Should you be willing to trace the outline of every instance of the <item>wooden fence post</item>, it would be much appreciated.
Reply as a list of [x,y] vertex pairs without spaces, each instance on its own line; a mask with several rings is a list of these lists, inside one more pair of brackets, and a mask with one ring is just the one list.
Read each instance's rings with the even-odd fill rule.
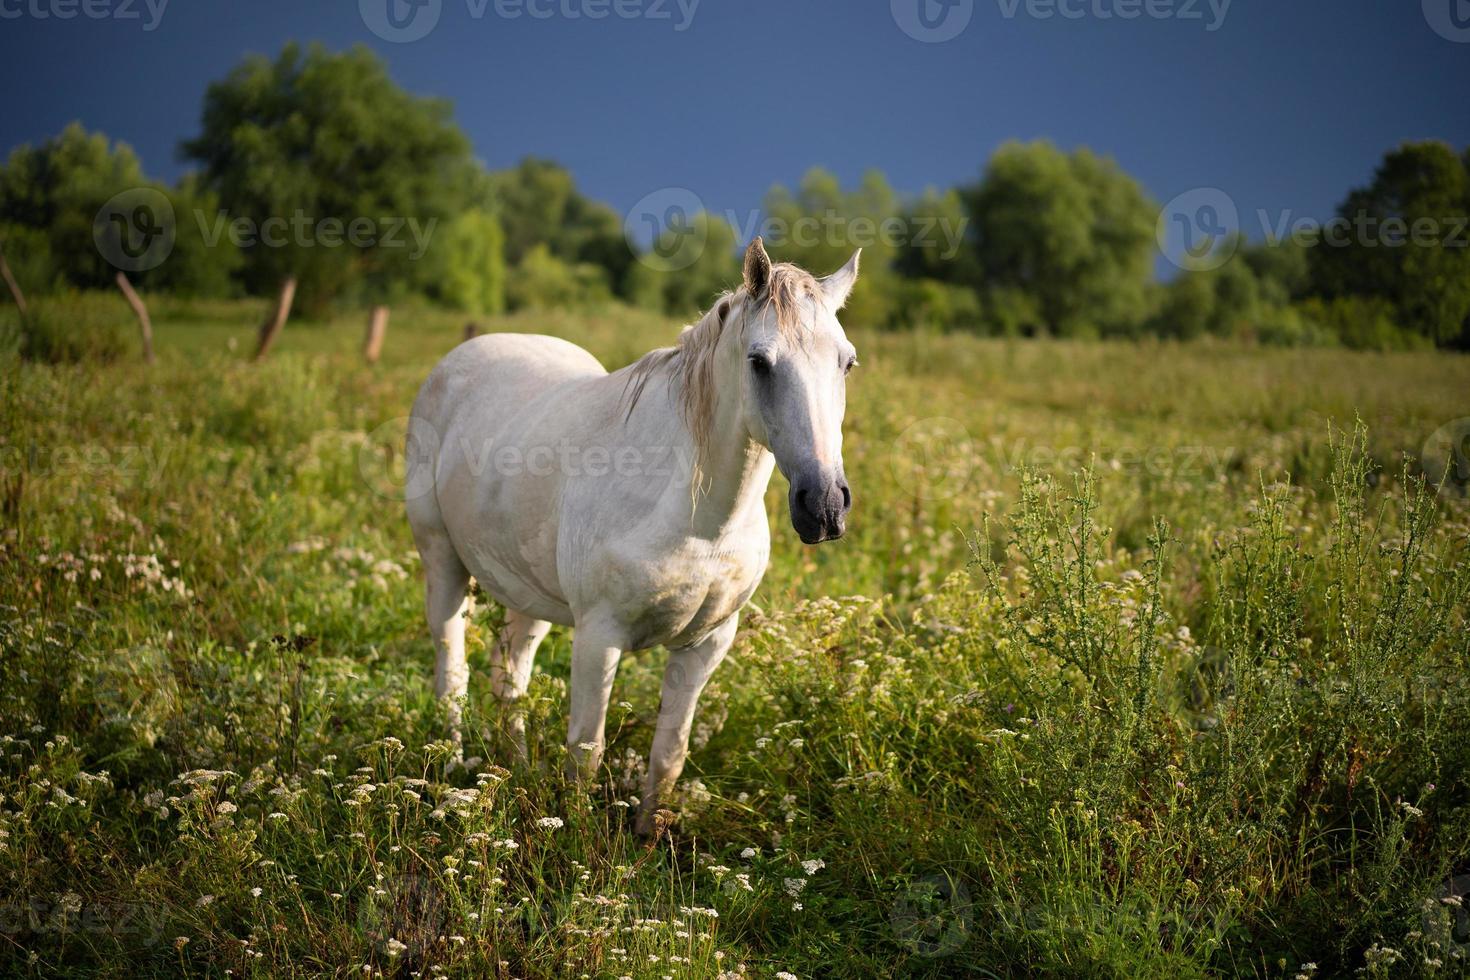
[[257,349],[253,359],[258,361],[264,358],[276,338],[283,328],[289,316],[297,284],[296,278],[292,276],[286,279],[282,286],[274,313],[261,325]]
[[18,283],[14,278],[3,253],[3,248],[0,248],[0,275],[4,280],[19,310],[24,315],[27,311],[27,305],[23,294]]
[[468,341],[475,338],[479,333],[479,328],[476,322],[470,321],[465,324],[463,335],[463,341]]
[[369,364],[374,364],[379,360],[387,329],[389,317],[389,307],[381,304],[372,308],[368,325],[364,349],[364,357]]
[[138,319],[142,341],[145,361],[151,365],[155,362],[151,321],[146,306],[131,284],[126,274],[120,271],[116,277],[117,284]]

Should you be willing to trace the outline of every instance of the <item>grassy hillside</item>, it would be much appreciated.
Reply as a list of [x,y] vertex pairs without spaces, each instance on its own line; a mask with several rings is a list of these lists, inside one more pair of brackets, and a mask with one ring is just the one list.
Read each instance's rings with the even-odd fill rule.
[[[974,975],[1259,976],[1461,974],[1470,937],[1457,895],[1470,893],[1467,689],[1470,513],[1460,485],[1422,489],[1417,459],[1440,427],[1470,415],[1470,360],[1446,354],[1379,355],[1234,347],[985,341],[959,336],[853,334],[863,361],[851,380],[845,458],[856,506],[844,541],[808,550],[790,532],[780,477],[770,491],[773,562],[734,650],[703,700],[675,831],[648,850],[627,829],[658,702],[659,652],[625,657],[614,694],[607,773],[590,793],[561,782],[570,635],[559,628],[542,647],[531,692],[532,765],[512,770],[499,740],[484,651],[499,611],[481,602],[471,632],[471,771],[451,768],[430,689],[432,667],[416,557],[391,477],[415,387],[464,326],[444,314],[395,309],[382,364],[367,368],[358,355],[365,318],[289,326],[267,363],[245,363],[264,306],[156,301],[158,364],[42,366],[3,356],[0,424],[0,972],[459,975],[562,977]],[[671,338],[677,325],[622,310],[503,318],[487,329],[557,332],[616,366]]]

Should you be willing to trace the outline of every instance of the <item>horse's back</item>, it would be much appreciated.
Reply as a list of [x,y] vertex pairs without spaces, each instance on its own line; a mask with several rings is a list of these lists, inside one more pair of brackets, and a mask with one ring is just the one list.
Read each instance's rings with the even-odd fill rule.
[[605,375],[605,369],[590,353],[570,342],[552,336],[508,333],[481,335],[458,346],[440,361],[421,389],[412,414],[427,420],[444,435],[455,413],[491,409],[521,407],[556,383],[582,377]]

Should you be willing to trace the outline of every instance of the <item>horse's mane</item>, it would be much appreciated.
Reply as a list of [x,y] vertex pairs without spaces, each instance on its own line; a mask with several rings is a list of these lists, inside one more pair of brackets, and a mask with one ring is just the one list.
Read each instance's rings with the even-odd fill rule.
[[629,366],[624,396],[627,407],[625,417],[629,419],[650,379],[662,368],[667,367],[669,388],[675,389],[677,405],[696,446],[695,487],[701,483],[701,467],[711,434],[715,404],[714,355],[731,311],[740,303],[752,303],[755,310],[772,309],[779,332],[786,338],[797,339],[803,323],[800,302],[804,297],[823,302],[823,293],[813,275],[790,263],[773,264],[767,286],[752,299],[745,288],[725,293],[694,323],[685,327],[674,346],[655,349]]

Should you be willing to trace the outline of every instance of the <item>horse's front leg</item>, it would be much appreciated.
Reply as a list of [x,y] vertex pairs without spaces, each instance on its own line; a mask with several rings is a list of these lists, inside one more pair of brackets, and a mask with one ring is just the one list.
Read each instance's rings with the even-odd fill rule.
[[616,671],[626,641],[620,630],[596,618],[586,622],[578,621],[574,628],[570,691],[570,715],[568,733],[566,771],[569,779],[582,782],[595,774],[601,762],[605,746],[605,721]]
[[651,747],[647,780],[636,827],[639,834],[651,834],[655,828],[654,817],[660,802],[669,798],[685,764],[692,723],[698,699],[709,679],[732,645],[740,618],[737,612],[701,641],[691,646],[671,651],[663,679],[658,725]]

